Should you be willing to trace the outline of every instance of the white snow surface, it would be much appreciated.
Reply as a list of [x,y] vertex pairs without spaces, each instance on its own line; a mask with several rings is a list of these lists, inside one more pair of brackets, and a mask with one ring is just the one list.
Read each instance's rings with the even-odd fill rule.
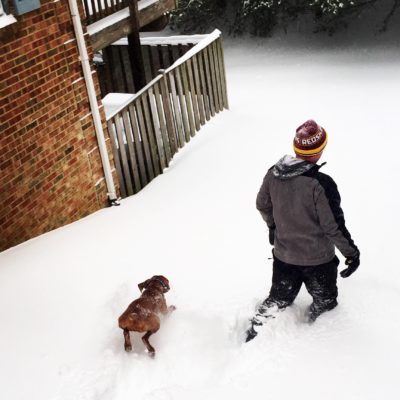
[[[123,201],[120,207],[106,208],[82,220],[19,245],[0,254],[0,384],[2,400],[116,400],[259,399],[356,400],[396,399],[399,391],[400,319],[400,263],[398,254],[399,222],[398,110],[400,87],[400,49],[381,46],[320,49],[309,44],[286,46],[278,41],[236,41],[225,45],[230,108],[216,117],[176,156],[169,169],[138,194]],[[361,251],[361,268],[349,279],[338,279],[340,305],[309,326],[302,316],[311,299],[303,288],[295,304],[262,329],[258,337],[247,345],[242,343],[243,330],[254,309],[268,294],[272,268],[266,226],[255,208],[255,197],[267,169],[283,155],[290,152],[295,128],[309,118],[314,118],[329,132],[329,143],[321,160],[329,163],[322,170],[334,177],[341,193],[347,225]],[[136,285],[155,274],[168,276],[172,289],[166,296],[168,304],[175,304],[178,310],[163,319],[160,331],[150,339],[157,351],[156,359],[149,359],[138,334],[132,334],[134,352],[124,353],[122,332],[117,325],[117,318],[140,293]]]

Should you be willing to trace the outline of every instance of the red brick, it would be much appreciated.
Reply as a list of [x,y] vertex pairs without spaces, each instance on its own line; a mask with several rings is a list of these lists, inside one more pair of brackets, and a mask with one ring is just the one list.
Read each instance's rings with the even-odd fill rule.
[[[0,251],[35,236],[76,220],[105,206],[107,197],[105,183],[94,185],[103,174],[97,151],[89,158],[87,153],[95,146],[93,122],[91,116],[83,121],[79,119],[89,113],[87,94],[84,81],[78,81],[75,88],[70,84],[82,77],[76,41],[65,42],[75,38],[66,2],[54,2],[50,0],[42,0],[41,9],[18,17],[18,30],[12,38],[0,45],[0,54],[5,55],[0,62],[0,94],[1,138],[0,167],[2,171],[0,178],[0,199],[2,203],[0,210],[0,230],[5,233],[0,236]],[[99,86],[95,81],[97,92]],[[89,55],[93,53],[89,47]]]

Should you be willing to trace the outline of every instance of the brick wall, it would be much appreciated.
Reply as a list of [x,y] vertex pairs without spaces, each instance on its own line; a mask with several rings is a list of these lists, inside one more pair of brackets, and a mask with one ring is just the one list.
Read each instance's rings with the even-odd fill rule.
[[[67,0],[42,0],[40,9],[17,17],[18,22],[0,29],[0,244],[0,251],[48,231],[79,219],[107,205],[107,192],[92,118],[90,110]],[[94,72],[97,93],[100,100],[100,92],[96,74]],[[104,112],[101,107],[102,118],[105,122]],[[106,144],[110,147],[109,138]]]

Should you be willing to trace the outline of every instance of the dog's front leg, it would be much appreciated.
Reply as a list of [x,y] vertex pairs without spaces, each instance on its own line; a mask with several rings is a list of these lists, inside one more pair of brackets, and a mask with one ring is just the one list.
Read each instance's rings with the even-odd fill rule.
[[125,343],[124,342],[125,351],[130,352],[132,350],[132,346],[131,343],[129,330],[125,329],[123,330]]
[[167,307],[166,303],[165,303],[162,308],[161,311],[162,314],[165,315],[166,315],[176,310],[176,307],[173,305],[171,305]]
[[176,306],[172,305],[170,305],[167,310],[168,312],[169,313],[170,313],[176,310]]
[[161,304],[160,310],[163,315],[166,315],[176,310],[176,307],[173,305],[167,306],[167,304],[165,298],[163,298],[163,300]]

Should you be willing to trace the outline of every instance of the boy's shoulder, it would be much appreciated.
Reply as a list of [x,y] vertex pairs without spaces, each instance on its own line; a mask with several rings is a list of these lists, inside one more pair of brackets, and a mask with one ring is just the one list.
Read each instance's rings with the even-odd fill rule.
[[326,189],[327,188],[332,187],[336,188],[337,186],[333,178],[329,175],[320,171],[321,166],[315,166],[317,167],[313,168],[305,174],[304,175],[304,176],[308,176],[318,181],[319,184]]

